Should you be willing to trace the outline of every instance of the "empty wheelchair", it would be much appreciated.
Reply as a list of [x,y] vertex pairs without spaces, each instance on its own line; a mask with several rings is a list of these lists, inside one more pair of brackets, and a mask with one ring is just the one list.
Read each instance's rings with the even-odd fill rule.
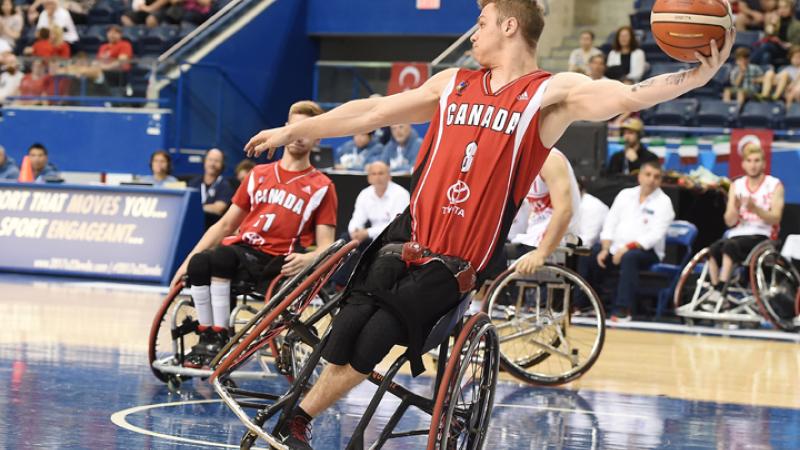
[[[479,449],[483,447],[491,413],[499,365],[498,337],[487,315],[482,313],[464,319],[471,302],[471,296],[466,295],[456,307],[438,321],[427,338],[422,351],[440,347],[433,397],[422,396],[396,383],[393,378],[407,361],[406,355],[398,357],[384,375],[375,371],[367,379],[379,387],[357,425],[347,449],[380,448],[390,439],[409,438],[427,435],[427,449],[458,448]],[[212,384],[225,403],[247,428],[241,442],[241,448],[252,448],[259,438],[278,450],[286,448],[275,436],[276,430],[282,427],[317,373],[327,335],[318,335],[308,330],[309,323],[293,312],[304,303],[297,293],[313,288],[314,273],[293,291],[276,294],[271,301],[275,303],[268,314],[254,320],[248,325],[253,329],[223,349],[213,363],[216,369],[211,379]],[[288,391],[281,395],[242,390],[225,382],[266,343],[266,338],[282,330],[298,335],[313,349]],[[365,432],[387,391],[402,401],[374,443],[365,443]],[[431,422],[427,428],[395,432],[396,427],[411,406],[431,415]],[[408,444],[409,448],[420,448],[422,442]]]
[[[169,293],[156,314],[150,330],[148,356],[152,372],[160,380],[168,384],[170,390],[176,391],[183,381],[193,377],[208,378],[213,372],[208,368],[195,368],[183,367],[186,357],[190,350],[198,341],[198,322],[191,297],[183,288],[183,283],[179,283]],[[315,261],[295,276],[288,278],[276,277],[269,285],[265,293],[258,292],[254,283],[236,283],[232,285],[230,329],[235,331],[237,338],[247,331],[246,325],[255,317],[262,317],[270,307],[270,298],[292,289],[308,278],[317,268],[325,263],[340,265],[353,245],[339,240],[317,257]],[[308,349],[293,336],[275,335],[269,340],[268,345],[261,350],[255,359],[258,363],[248,370],[239,371],[234,378],[243,379],[261,379],[279,374],[292,378],[297,367],[297,360],[302,360]],[[330,322],[331,308],[325,306],[334,303],[326,293],[319,289],[304,293],[305,306],[301,312],[304,317],[312,316],[321,334]],[[324,312],[315,314],[319,309]]]
[[605,336],[605,314],[601,301],[590,285],[574,271],[565,265],[574,266],[575,256],[590,254],[589,248],[568,245],[559,249],[557,255],[564,265],[546,264],[533,275],[524,276],[515,272],[513,266],[498,277],[490,288],[483,306],[499,334],[500,364],[503,369],[515,377],[528,383],[544,385],[557,385],[573,381],[588,371],[597,360],[602,350]]
[[743,264],[735,268],[724,295],[713,288],[708,271],[708,260],[711,256],[708,247],[702,250],[692,258],[682,271],[674,295],[675,314],[683,319],[687,324],[692,325],[698,321],[749,326],[757,326],[766,319],[782,329],[792,329],[796,311],[797,294],[800,278],[791,263],[778,252],[775,241],[764,241],[756,246],[748,255]]

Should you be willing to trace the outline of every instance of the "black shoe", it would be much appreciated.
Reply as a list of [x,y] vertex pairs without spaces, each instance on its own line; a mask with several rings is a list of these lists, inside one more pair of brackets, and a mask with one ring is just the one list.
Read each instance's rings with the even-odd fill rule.
[[211,335],[205,349],[206,353],[212,356],[216,356],[219,352],[228,342],[230,336],[229,335],[228,329],[214,330],[212,327],[211,331]]
[[296,415],[282,427],[277,434],[278,439],[292,450],[313,450],[310,444],[311,438],[311,432],[312,426],[309,420],[299,415]]
[[211,354],[207,351],[211,348],[216,339],[216,332],[210,327],[208,327],[199,332],[199,338],[198,343],[194,345],[184,359],[184,367],[195,368],[201,368],[204,366],[208,366],[211,360],[217,353]]

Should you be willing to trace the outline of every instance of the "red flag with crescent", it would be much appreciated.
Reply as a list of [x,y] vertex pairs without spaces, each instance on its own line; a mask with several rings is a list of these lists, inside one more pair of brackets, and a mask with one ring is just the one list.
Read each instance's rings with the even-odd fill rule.
[[387,90],[387,95],[391,95],[413,89],[422,85],[430,76],[430,68],[428,63],[404,62],[396,62],[392,64],[391,76]]

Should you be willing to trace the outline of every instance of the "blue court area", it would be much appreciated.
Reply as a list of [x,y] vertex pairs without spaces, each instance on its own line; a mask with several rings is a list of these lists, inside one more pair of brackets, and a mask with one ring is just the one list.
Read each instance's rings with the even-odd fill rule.
[[[185,383],[180,394],[173,394],[152,376],[143,353],[52,344],[6,344],[0,346],[0,448],[103,449],[145,449],[237,448],[244,428],[220,402],[208,384],[197,380]],[[536,388],[500,381],[487,447],[497,449],[523,448],[550,449],[644,448],[795,449],[800,439],[800,410],[687,401],[674,398]],[[331,412],[315,421],[313,443],[316,449],[336,449],[344,447],[370,397],[371,387],[361,386]],[[371,431],[378,432],[398,403],[386,400],[377,414]],[[400,381],[421,392],[430,389],[431,379],[423,376],[415,380],[402,375]],[[424,448],[425,439],[390,442],[385,448]],[[401,427],[425,427],[427,418],[413,415],[404,420]],[[259,382],[259,389],[283,389],[284,379],[276,377],[267,382]]]

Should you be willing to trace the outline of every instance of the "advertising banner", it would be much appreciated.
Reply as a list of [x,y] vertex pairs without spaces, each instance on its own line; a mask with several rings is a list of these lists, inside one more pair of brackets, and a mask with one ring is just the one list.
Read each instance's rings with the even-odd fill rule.
[[[78,186],[58,186],[0,183],[0,270],[77,275],[106,278],[166,282],[172,270],[191,192],[179,190],[136,188],[113,188]],[[195,241],[202,229],[201,218],[191,234]]]

